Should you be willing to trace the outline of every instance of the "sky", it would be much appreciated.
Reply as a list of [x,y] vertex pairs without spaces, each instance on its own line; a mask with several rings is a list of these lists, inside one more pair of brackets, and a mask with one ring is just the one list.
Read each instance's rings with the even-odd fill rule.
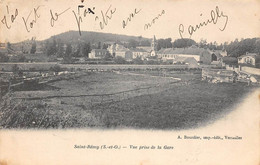
[[[207,42],[214,42],[221,43],[233,41],[235,39],[260,37],[260,1],[258,0],[199,0],[134,0],[130,1],[116,0],[76,0],[72,1],[64,0],[29,0],[25,1],[15,0],[0,0],[0,42],[18,42],[30,39],[34,37],[38,40],[43,40],[55,35],[72,30],[79,31],[79,26],[81,31],[94,31],[99,32],[140,36],[151,38],[155,35],[157,39],[162,38],[172,38],[173,41],[179,38],[190,38],[198,42],[202,38],[207,40]],[[201,24],[208,21],[207,25],[203,25],[196,29]],[[148,23],[152,25],[146,28]],[[125,21],[126,26],[122,26]],[[102,13],[105,18],[103,20]]]

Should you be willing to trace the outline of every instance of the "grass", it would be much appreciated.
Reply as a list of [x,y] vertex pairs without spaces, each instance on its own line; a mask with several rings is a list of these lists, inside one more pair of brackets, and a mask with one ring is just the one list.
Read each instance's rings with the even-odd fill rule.
[[[247,93],[255,88],[239,83],[234,84],[230,83],[211,84],[206,82],[198,81],[200,74],[186,73],[185,72],[179,73],[175,72],[167,73],[167,76],[178,77],[186,81],[190,81],[188,84],[184,83],[177,83],[171,84],[170,79],[161,77],[149,77],[158,73],[146,72],[147,75],[140,75],[117,74],[109,72],[103,72],[101,73],[93,73],[74,79],[63,80],[51,83],[52,88],[45,89],[44,91],[18,91],[14,92],[13,97],[33,97],[59,95],[58,96],[89,94],[99,94],[119,92],[138,88],[157,85],[159,84],[162,88],[154,88],[149,93],[144,91],[137,96],[131,93],[126,97],[112,102],[97,104],[89,104],[93,98],[89,97],[65,97],[37,100],[23,100],[20,105],[13,110],[13,113],[2,111],[0,117],[0,126],[7,128],[80,128],[84,127],[107,128],[127,128],[150,129],[185,129],[199,127],[214,121],[228,113],[242,100]],[[13,101],[12,107],[16,101]]]
[[[101,116],[103,122],[101,127],[133,127],[143,129],[183,129],[199,127],[211,122],[213,122],[230,111],[236,104],[240,102],[245,94],[250,91],[250,87],[244,87],[244,84],[216,84],[200,83],[198,84],[191,84],[187,86],[182,86],[158,93],[150,95],[145,95],[125,100],[117,104],[112,104],[102,105],[102,107],[97,107],[91,112],[97,116],[95,117]],[[104,107],[106,107],[104,111]]]

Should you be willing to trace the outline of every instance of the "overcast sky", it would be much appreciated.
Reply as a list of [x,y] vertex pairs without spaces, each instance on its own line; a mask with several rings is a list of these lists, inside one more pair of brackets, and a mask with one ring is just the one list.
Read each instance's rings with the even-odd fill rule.
[[[174,40],[181,37],[179,28],[181,25],[181,35],[185,38],[190,38],[198,41],[202,38],[210,42],[216,41],[219,43],[228,42],[235,39],[260,37],[260,0],[243,1],[225,0],[226,1],[208,0],[158,0],[154,1],[148,0],[134,0],[130,1],[108,0],[84,0],[83,4],[80,0],[69,1],[61,0],[29,0],[25,1],[17,0],[0,0],[1,5],[0,10],[1,21],[0,32],[0,42],[18,42],[36,37],[37,40],[42,40],[48,38],[53,35],[72,30],[79,30],[77,23],[76,16],[79,20],[78,9],[79,4],[85,6],[79,10],[82,20],[80,27],[82,31],[93,31],[100,32],[121,34],[139,36],[150,38],[154,35],[158,38],[171,38]],[[194,27],[205,21],[212,18],[213,15],[215,21],[207,24],[207,26],[203,26],[196,30],[190,35],[188,31],[190,25]],[[100,21],[103,22],[101,10],[105,14],[109,7],[115,13],[111,14],[110,9],[107,15],[113,18],[105,20],[106,24],[101,30]],[[136,13],[127,24],[123,29],[123,21],[127,19],[131,13],[135,13]],[[159,15],[161,14],[148,29],[145,29],[145,24],[151,23],[153,19]],[[91,8],[94,14],[88,12],[84,18],[84,9]],[[11,20],[11,14],[15,15],[16,8],[18,12],[17,17],[13,16],[13,20]],[[51,22],[51,15],[50,10],[52,11],[55,21]],[[64,10],[65,12],[56,18],[55,13],[61,14]],[[33,10],[39,7],[35,14]],[[219,12],[219,17],[217,14],[217,9]],[[33,21],[33,25],[29,24]],[[77,16],[74,15],[73,10]]]

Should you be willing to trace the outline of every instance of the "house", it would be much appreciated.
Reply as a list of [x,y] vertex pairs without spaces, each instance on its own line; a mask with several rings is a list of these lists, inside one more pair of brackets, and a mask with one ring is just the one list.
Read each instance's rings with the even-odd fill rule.
[[139,57],[143,60],[150,55],[149,54],[149,53],[143,49],[137,48],[133,48],[129,50],[131,51],[133,55],[133,59],[137,58],[138,57]]
[[134,59],[134,58],[141,57],[146,57],[148,53],[145,50],[141,49],[134,48],[130,49],[126,48],[122,45],[118,44],[114,44],[110,46],[109,45],[108,50],[113,57],[121,57],[126,59],[126,61],[130,61]]
[[194,59],[196,58],[190,57],[177,57],[173,60],[173,64],[180,64],[178,63],[183,64],[189,65],[187,66],[190,68],[197,68],[198,66],[198,64],[196,60]]
[[89,58],[92,59],[101,59],[105,57],[105,55],[109,52],[105,49],[93,49],[89,55]]
[[107,48],[107,49],[112,56],[115,57],[116,57],[116,53],[118,57],[119,56],[123,56],[121,57],[125,56],[121,54],[123,53],[124,54],[123,52],[130,50],[126,48],[122,45],[118,44],[113,44],[111,45]]
[[246,53],[246,55],[241,55],[243,56],[238,57],[238,64],[241,66],[247,66],[260,68],[260,55],[259,55],[255,53]]
[[168,48],[159,50],[157,53],[158,58],[160,58],[164,61],[169,60],[173,60],[173,61],[178,57],[190,57],[194,58],[197,62],[198,63],[209,64],[211,63],[213,58],[212,57],[213,55],[207,50],[202,48],[194,47],[190,47],[188,48]]
[[119,57],[119,56],[123,58],[127,61],[129,61],[133,60],[133,53],[129,50],[119,50],[115,52],[115,57]]

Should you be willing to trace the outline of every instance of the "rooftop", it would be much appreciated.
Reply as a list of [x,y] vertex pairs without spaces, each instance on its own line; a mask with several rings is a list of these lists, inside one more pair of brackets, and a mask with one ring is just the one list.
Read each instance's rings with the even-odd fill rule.
[[162,49],[158,51],[158,54],[184,54],[195,55],[199,55],[203,52],[208,50],[201,48],[188,47],[190,48],[170,48]]

